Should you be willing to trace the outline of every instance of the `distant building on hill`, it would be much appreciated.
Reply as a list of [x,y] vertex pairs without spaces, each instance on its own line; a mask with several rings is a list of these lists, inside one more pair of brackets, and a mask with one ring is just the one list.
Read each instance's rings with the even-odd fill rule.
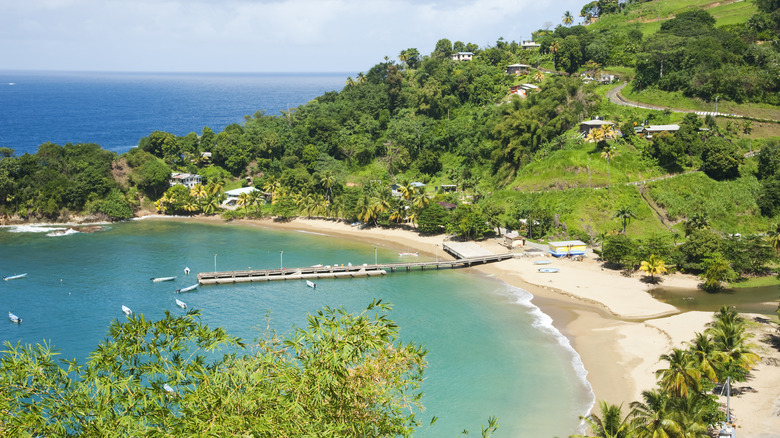
[[171,173],[170,184],[172,186],[180,184],[190,189],[191,189],[197,184],[201,184],[202,179],[200,175],[195,174],[183,173]]
[[668,132],[673,133],[679,130],[681,126],[674,124],[668,125],[650,125],[643,127],[641,133],[644,137],[649,139],[652,138],[652,135],[662,132]]
[[451,55],[452,60],[459,61],[471,61],[474,54],[471,52],[458,52]]
[[524,64],[513,64],[506,67],[506,74],[513,75],[523,75],[528,73],[531,66]]
[[541,45],[531,40],[527,40],[529,41],[522,41],[521,47],[524,49],[536,49],[540,48]]
[[584,138],[589,134],[592,129],[600,128],[605,125],[609,126],[613,126],[614,124],[613,122],[601,120],[588,120],[580,123],[579,131]]
[[523,98],[527,97],[527,94],[533,91],[538,91],[539,87],[535,85],[525,83],[527,84],[523,84],[510,87],[510,94],[517,95]]

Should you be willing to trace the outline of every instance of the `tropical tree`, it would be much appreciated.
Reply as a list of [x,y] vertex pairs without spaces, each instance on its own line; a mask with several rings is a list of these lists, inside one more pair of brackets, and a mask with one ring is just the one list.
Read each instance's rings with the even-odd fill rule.
[[716,315],[714,324],[706,331],[712,338],[714,345],[721,353],[717,367],[720,381],[728,377],[737,381],[744,381],[752,366],[760,360],[759,356],[751,351],[749,341],[750,335],[746,334],[745,322],[734,310],[724,306]]
[[696,367],[689,354],[684,350],[676,348],[670,353],[659,356],[660,360],[668,362],[667,368],[660,369],[655,373],[659,379],[659,385],[670,394],[675,397],[687,397],[690,391],[698,391],[700,387],[701,373]]
[[610,165],[610,163],[611,159],[615,157],[617,153],[613,147],[609,147],[601,153],[601,157],[605,159],[607,164],[608,178],[608,188],[611,184]]
[[196,199],[200,199],[206,196],[207,192],[205,188],[202,184],[199,183],[194,185],[190,191],[190,195]]
[[649,274],[652,282],[655,282],[655,275],[658,274],[659,275],[667,273],[664,260],[652,253],[648,261],[642,261],[640,265],[639,270],[645,272]]
[[685,235],[688,236],[697,230],[701,230],[709,228],[709,218],[707,214],[702,212],[694,212],[686,221],[684,225]]
[[670,398],[665,391],[653,390],[647,390],[642,392],[642,402],[636,401],[631,403],[631,413],[632,419],[630,423],[632,428],[632,437],[643,438],[668,438],[681,436],[681,427],[673,418],[673,409],[670,402]]
[[621,219],[622,223],[622,232],[624,235],[626,231],[626,227],[631,218],[636,218],[636,215],[629,205],[625,205],[617,209],[613,214],[611,218],[617,218]]
[[567,26],[571,26],[573,22],[574,18],[570,11],[566,10],[562,18],[562,20],[563,24]]
[[775,251],[780,252],[780,223],[777,223],[767,231],[767,237],[771,246]]
[[731,267],[729,262],[721,253],[717,252],[708,257],[703,260],[703,265],[704,271],[700,276],[703,281],[703,288],[708,291],[713,292],[723,289],[723,283],[727,283],[732,281],[738,276]]
[[719,353],[715,344],[712,340],[710,336],[705,333],[696,333],[693,343],[688,343],[688,351],[696,367],[700,372],[702,376],[714,383],[718,382],[717,372],[716,367],[719,362]]
[[586,422],[592,435],[575,435],[575,437],[582,438],[592,437],[605,438],[629,438],[631,429],[627,414],[624,418],[622,411],[622,405],[612,405],[600,399],[599,404],[600,415],[592,413],[586,417],[579,417]]

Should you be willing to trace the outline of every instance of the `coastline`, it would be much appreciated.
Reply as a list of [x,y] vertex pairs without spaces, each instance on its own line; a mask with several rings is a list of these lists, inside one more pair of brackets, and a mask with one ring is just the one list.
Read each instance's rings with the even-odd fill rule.
[[[627,414],[632,401],[641,400],[641,392],[655,386],[655,371],[661,367],[659,356],[681,347],[712,320],[712,312],[681,312],[676,308],[653,299],[647,291],[652,287],[640,281],[639,276],[625,277],[618,272],[603,269],[591,253],[582,263],[539,255],[535,258],[517,258],[496,263],[467,268],[476,275],[486,276],[530,292],[533,296],[531,303],[552,319],[552,325],[567,338],[571,346],[581,360],[596,399],[623,406],[623,415]],[[741,437],[777,437],[780,429],[780,353],[777,348],[767,348],[764,342],[757,350],[764,360],[756,366],[748,382],[740,384],[746,391],[730,400],[737,420]],[[409,229],[360,228],[332,220],[298,218],[288,222],[276,222],[270,219],[237,220],[232,223],[277,230],[314,232],[405,252],[418,252],[430,258],[453,259],[443,251],[441,245],[445,240],[444,236],[421,236]],[[664,285],[677,288],[695,288],[699,282],[697,277],[676,274],[664,277]],[[149,215],[137,219],[156,219],[227,224],[221,217],[177,217]],[[561,271],[553,275],[540,273],[533,261],[543,258]],[[496,239],[489,239],[478,243],[485,248],[496,253],[508,252]],[[756,325],[766,337],[778,334],[765,323]],[[77,224],[45,224],[60,227]],[[755,338],[753,344],[760,344],[761,339]],[[746,315],[755,320],[758,315]]]

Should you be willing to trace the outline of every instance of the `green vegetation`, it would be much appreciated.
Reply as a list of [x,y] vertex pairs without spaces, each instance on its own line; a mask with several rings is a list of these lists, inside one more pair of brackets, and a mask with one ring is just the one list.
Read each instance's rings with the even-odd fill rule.
[[642,392],[642,401],[631,402],[629,413],[624,416],[622,407],[599,401],[599,414],[594,413],[584,419],[589,427],[591,434],[579,437],[622,437],[626,438],[643,437],[703,437],[710,436],[710,429],[724,419],[725,415],[719,411],[719,403],[712,390],[717,385],[745,381],[750,370],[761,358],[751,351],[750,336],[746,331],[746,321],[733,310],[723,306],[715,315],[705,333],[698,333],[686,349],[676,349],[659,357],[663,367],[656,372],[657,387]]

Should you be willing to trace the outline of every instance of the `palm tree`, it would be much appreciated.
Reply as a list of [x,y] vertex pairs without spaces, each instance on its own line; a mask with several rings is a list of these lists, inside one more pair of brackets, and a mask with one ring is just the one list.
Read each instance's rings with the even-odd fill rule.
[[735,380],[742,381],[753,365],[759,361],[760,357],[751,351],[748,343],[749,339],[749,335],[745,333],[745,322],[739,317],[732,320],[730,316],[726,319],[722,320],[716,320],[715,325],[708,330],[708,334],[711,336],[716,349],[720,352],[718,368],[719,380],[722,381],[726,377],[730,377]]
[[780,223],[778,223],[766,233],[770,244],[775,250],[775,251],[780,252]]
[[605,159],[607,163],[608,177],[608,188],[611,184],[610,166],[610,160],[616,156],[617,152],[611,147],[609,147],[601,153],[601,157]]
[[274,204],[277,200],[278,195],[281,189],[281,182],[277,179],[272,177],[267,180],[264,185],[263,188],[264,191],[271,194],[272,199],[271,203]]
[[574,18],[572,14],[567,10],[564,15],[562,21],[564,25],[569,26],[573,23]]
[[706,213],[699,212],[695,212],[688,218],[684,225],[685,231],[685,235],[687,236],[695,231],[709,228],[709,219]]
[[199,183],[194,185],[190,191],[190,195],[195,198],[198,199],[205,197],[207,194],[205,187],[201,184]]
[[625,234],[627,225],[631,218],[636,218],[636,215],[630,207],[626,205],[619,208],[613,214],[612,218],[618,218],[622,220],[622,234]]
[[664,392],[656,389],[651,391],[647,390],[642,392],[643,402],[636,401],[631,403],[631,417],[632,415],[631,425],[633,430],[632,436],[640,438],[661,438],[682,436],[680,434],[681,429],[679,424],[671,418],[673,410],[669,405],[669,396]]
[[361,83],[365,83],[366,79],[366,77],[364,73],[363,72],[359,72],[357,76],[357,82],[363,84]]
[[653,283],[655,279],[655,274],[665,274],[667,271],[665,267],[665,261],[659,257],[652,253],[647,261],[642,261],[639,270],[648,273],[650,276]]
[[351,87],[355,85],[356,84],[353,78],[349,76],[345,82],[346,85]]
[[541,83],[544,79],[544,74],[541,72],[537,72],[534,76],[533,78],[536,83]]
[[698,391],[700,387],[701,376],[701,372],[695,367],[690,355],[682,349],[674,348],[671,353],[662,355],[659,359],[668,362],[668,368],[657,370],[656,375],[659,379],[659,384],[671,395],[677,397],[686,397],[691,390]]
[[[630,424],[628,420],[628,416],[622,417],[622,405],[613,405],[601,400],[599,402],[600,416],[592,413],[587,417],[581,417],[588,425],[590,431],[594,434],[593,437],[606,438],[626,438],[630,436]],[[575,437],[582,438],[589,437],[584,435],[575,435]]]
[[332,187],[335,182],[335,176],[332,171],[326,169],[320,172],[319,177],[319,182],[321,186],[325,189],[328,201],[331,201]]

